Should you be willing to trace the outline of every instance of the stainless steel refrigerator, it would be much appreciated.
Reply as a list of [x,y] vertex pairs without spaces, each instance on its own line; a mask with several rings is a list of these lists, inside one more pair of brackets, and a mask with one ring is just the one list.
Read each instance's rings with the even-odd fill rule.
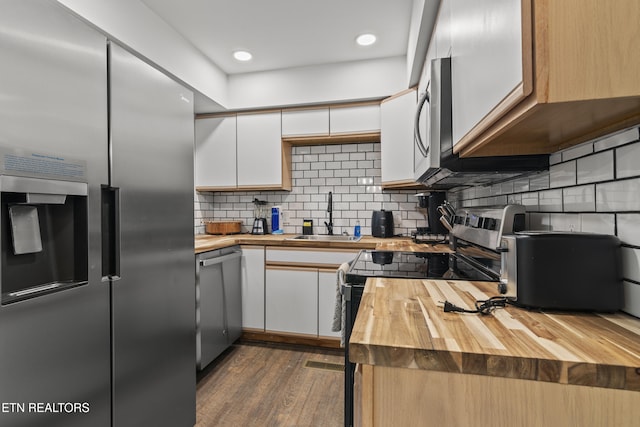
[[116,44],[51,0],[3,0],[0,7],[0,247],[0,426],[189,426],[195,424],[195,269],[193,243],[193,93]]

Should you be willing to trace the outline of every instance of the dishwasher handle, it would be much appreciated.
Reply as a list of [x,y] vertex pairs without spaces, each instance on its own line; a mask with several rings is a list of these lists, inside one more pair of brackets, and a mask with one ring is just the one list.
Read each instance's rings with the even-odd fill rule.
[[200,266],[205,267],[214,265],[230,260],[238,258],[242,255],[242,252],[239,250],[226,255],[211,258],[207,259],[201,259],[199,262]]

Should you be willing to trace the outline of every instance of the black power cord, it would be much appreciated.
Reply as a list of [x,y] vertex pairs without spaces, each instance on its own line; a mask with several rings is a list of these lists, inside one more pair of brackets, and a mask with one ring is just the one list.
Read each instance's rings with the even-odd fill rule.
[[476,313],[479,313],[483,315],[487,315],[497,308],[504,308],[506,305],[515,303],[510,298],[501,296],[495,296],[485,300],[479,300],[475,302],[475,310],[466,309],[455,305],[448,301],[444,301],[444,312]]

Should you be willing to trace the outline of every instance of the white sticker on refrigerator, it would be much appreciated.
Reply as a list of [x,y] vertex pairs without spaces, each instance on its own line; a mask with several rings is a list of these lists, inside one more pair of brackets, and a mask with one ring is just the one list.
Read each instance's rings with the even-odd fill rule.
[[0,147],[0,173],[10,175],[64,180],[86,182],[87,178],[86,173],[86,161],[52,153],[36,152],[23,149],[13,149],[4,147]]

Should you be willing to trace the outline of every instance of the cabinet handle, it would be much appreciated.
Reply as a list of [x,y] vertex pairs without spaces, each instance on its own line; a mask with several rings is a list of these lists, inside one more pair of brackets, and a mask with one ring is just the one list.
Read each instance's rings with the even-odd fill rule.
[[231,253],[226,255],[225,255],[208,259],[203,259],[199,261],[200,265],[200,266],[205,267],[218,264],[229,260],[237,258],[241,256],[241,251],[235,251]]

